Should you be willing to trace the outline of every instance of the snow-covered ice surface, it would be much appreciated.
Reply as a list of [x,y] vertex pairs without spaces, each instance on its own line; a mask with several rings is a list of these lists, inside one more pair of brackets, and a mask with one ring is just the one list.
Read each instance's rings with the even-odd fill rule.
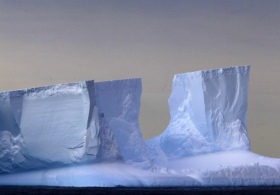
[[[175,75],[169,103],[171,119],[167,129],[160,135],[145,142],[142,138],[138,122],[141,91],[141,79],[130,79],[102,82],[84,82],[0,93],[1,104],[0,109],[0,167],[2,171],[0,178],[0,185],[37,185],[60,186],[95,186],[99,187],[130,186],[144,187],[177,186],[215,186],[280,185],[280,159],[268,158],[251,152],[246,123],[247,109],[247,97],[249,74],[249,66],[241,66],[221,69],[201,71]],[[21,171],[29,168],[29,171]]]

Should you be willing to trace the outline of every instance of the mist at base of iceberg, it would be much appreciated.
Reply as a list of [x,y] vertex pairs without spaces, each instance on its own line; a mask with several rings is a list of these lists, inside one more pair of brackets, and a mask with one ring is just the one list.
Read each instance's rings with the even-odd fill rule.
[[280,185],[280,160],[261,156],[248,151],[240,150],[235,151],[230,151],[206,154],[183,158],[179,160],[170,161],[164,165],[156,164],[152,165],[149,169],[143,169],[121,162],[107,162],[92,164],[41,170],[5,175],[0,175],[0,181],[1,185],[35,185],[58,186],[70,186],[83,187],[87,186],[104,187],[126,186],[135,187],[163,187],[200,186],[240,186],[263,185]]
[[113,187],[118,186],[143,187],[218,186],[280,185],[280,160],[261,156],[250,151],[250,144],[247,132],[247,117],[249,66],[239,66],[227,68],[200,71],[175,75],[173,81],[172,92],[169,101],[171,119],[167,129],[161,134],[147,141],[143,141],[138,122],[139,111],[140,107],[141,79],[130,79],[101,82],[89,81],[0,93],[0,185],[24,185]]

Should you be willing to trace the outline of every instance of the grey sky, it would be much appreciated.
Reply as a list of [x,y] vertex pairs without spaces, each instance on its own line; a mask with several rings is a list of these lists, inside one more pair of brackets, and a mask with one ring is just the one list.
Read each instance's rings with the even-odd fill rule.
[[264,0],[241,0],[195,0],[191,1],[183,0],[152,0],[140,1],[131,0],[123,1],[119,0],[79,1],[67,0],[29,1],[9,1],[1,0],[0,5],[0,91],[92,79],[99,81],[141,76],[143,84],[143,91],[140,121],[143,134],[146,139],[163,131],[168,123],[169,115],[167,100],[171,90],[172,79],[174,74],[198,70],[250,64],[251,70],[248,123],[253,151],[275,157],[280,157],[279,127],[280,115],[280,86],[280,64],[280,1]]

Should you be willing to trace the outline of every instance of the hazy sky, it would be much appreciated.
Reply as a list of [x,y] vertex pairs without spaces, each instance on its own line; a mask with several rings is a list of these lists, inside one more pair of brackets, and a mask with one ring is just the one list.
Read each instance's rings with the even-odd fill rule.
[[167,101],[171,90],[173,74],[205,69],[209,69],[239,65],[251,65],[249,97],[248,130],[251,140],[252,150],[261,154],[280,158],[280,127],[280,86],[280,1],[266,0],[241,0],[194,0],[190,1],[184,0],[111,0],[88,0],[47,0],[43,1],[31,0],[0,0],[0,91],[93,79],[97,81],[136,77],[141,77],[143,84],[142,104],[140,122],[144,138],[146,139],[156,135],[164,130],[169,121],[169,113]]

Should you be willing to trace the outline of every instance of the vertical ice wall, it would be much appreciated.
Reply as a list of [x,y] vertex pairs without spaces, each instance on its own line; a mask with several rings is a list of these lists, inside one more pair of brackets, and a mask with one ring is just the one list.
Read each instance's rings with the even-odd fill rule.
[[[175,75],[173,80],[172,93],[169,100],[170,113],[171,117],[170,123],[164,133],[155,139],[159,140],[160,148],[168,158],[176,158],[203,153],[234,149],[249,149],[249,140],[247,134],[247,103],[249,71],[249,66],[234,67],[211,70],[207,70]],[[152,140],[147,142],[148,146],[154,141]],[[155,153],[161,153],[159,151]]]
[[91,146],[90,155],[97,156],[99,142],[97,129],[92,122],[93,128],[88,124],[88,120],[94,121],[93,112],[94,102],[94,95],[91,100],[89,97],[89,91],[85,82],[81,83],[63,84],[49,87],[37,88],[33,91],[29,89],[23,96],[23,101],[22,114],[20,126],[21,131],[21,135],[24,139],[25,152],[32,157],[44,161],[51,161],[65,163],[78,162],[85,158],[87,150],[85,142],[86,134],[94,132],[91,142],[96,143],[94,152]]
[[0,93],[0,147],[0,172],[12,172],[17,170],[33,168],[59,166],[65,164],[73,164],[87,162],[95,160],[125,160],[126,162],[141,163],[148,161],[145,145],[139,128],[138,119],[140,107],[141,85],[141,79],[127,79],[95,83],[90,81],[71,83]]
[[[20,131],[19,127],[21,114],[21,109],[16,109],[22,107],[21,100],[22,102],[22,98],[15,98],[15,100],[11,100],[10,98],[10,94],[14,94],[14,92],[4,92],[0,93],[0,131],[2,130],[9,129],[9,132],[13,135],[18,135]],[[15,104],[16,105],[12,106],[14,102]]]
[[95,160],[99,150],[100,142],[98,135],[99,133],[99,128],[98,124],[99,118],[95,104],[94,85],[93,81],[81,82],[64,84],[0,93],[0,99],[1,103],[0,112],[0,137],[1,141],[0,168],[0,172],[12,172],[18,169],[22,169],[57,166],[63,164],[69,164],[85,162]]
[[210,130],[213,141],[218,142],[217,146],[218,150],[233,149],[249,149],[249,140],[247,134],[247,118],[248,94],[249,66],[243,66],[239,67],[234,67],[209,71],[202,71],[203,84],[204,100],[205,104],[206,128]]
[[104,114],[104,117],[107,122],[109,127],[113,133],[120,148],[123,157],[126,162],[144,162],[148,161],[147,153],[146,149],[139,126],[138,120],[140,107],[140,100],[142,89],[141,83],[141,79],[135,78],[137,79],[131,79],[117,80],[102,82],[95,82],[96,96],[96,104],[101,110]]

